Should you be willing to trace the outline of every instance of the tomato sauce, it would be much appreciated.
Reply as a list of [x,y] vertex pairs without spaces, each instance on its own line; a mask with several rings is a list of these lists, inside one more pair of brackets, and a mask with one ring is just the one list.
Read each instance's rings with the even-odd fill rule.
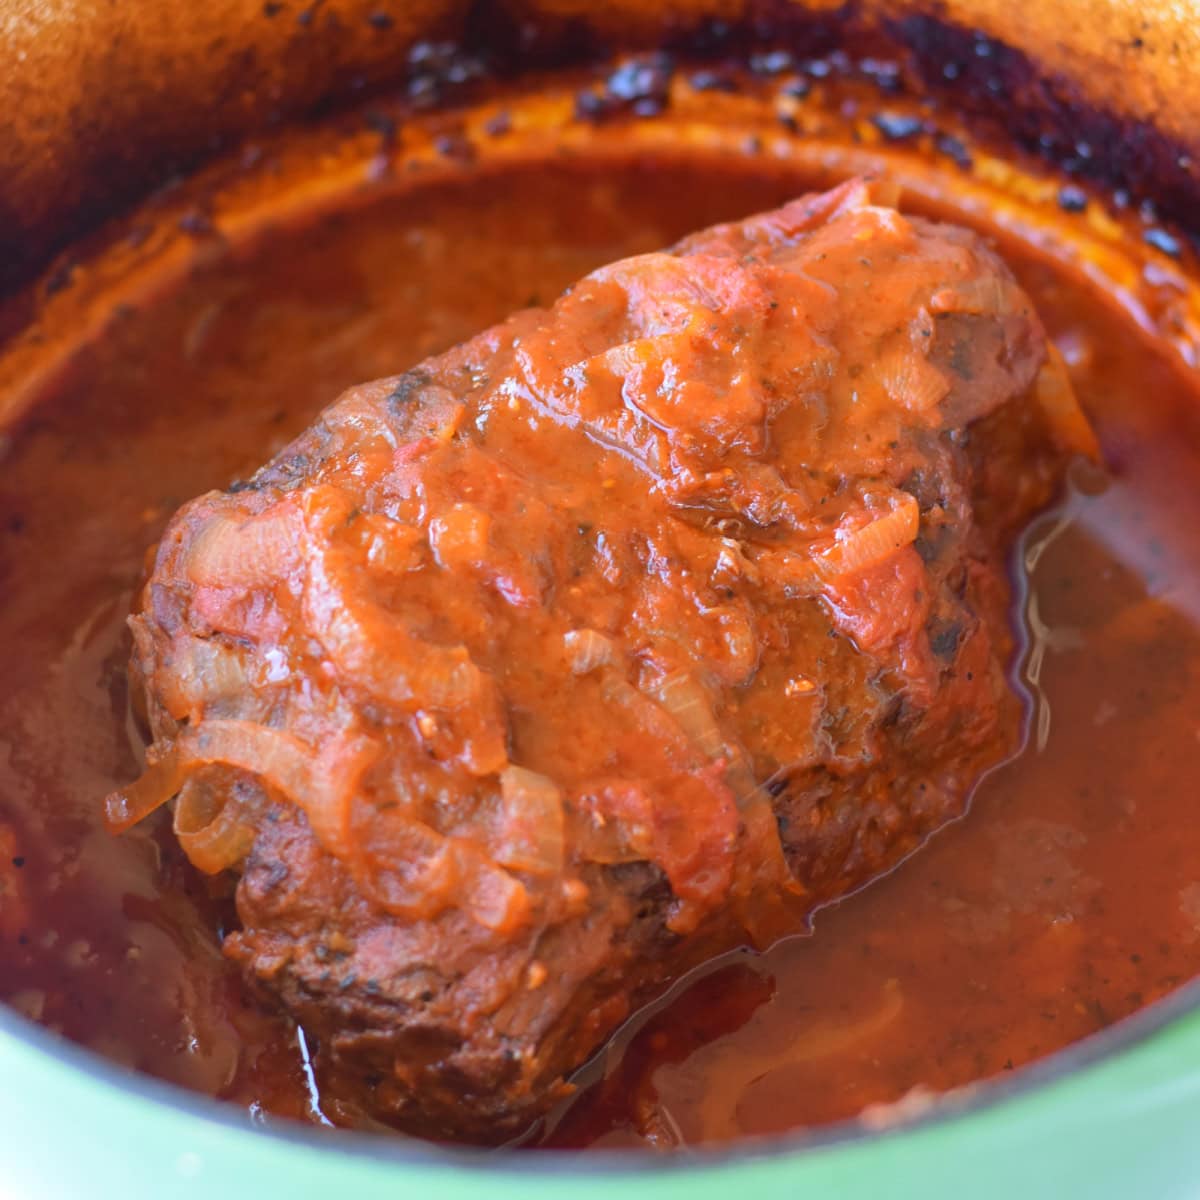
[[[117,841],[102,830],[100,798],[136,774],[138,738],[128,717],[125,620],[146,550],[180,502],[252,472],[347,385],[401,371],[614,258],[660,247],[694,228],[776,205],[810,183],[781,171],[729,170],[668,160],[512,169],[489,178],[486,206],[470,184],[429,184],[269,235],[237,253],[213,256],[151,305],[118,313],[105,336],[80,349],[3,447],[0,493],[0,679],[0,1000],[118,1062],[241,1105],[254,1120],[329,1120],[299,1031],[251,1002],[217,946],[233,915],[228,881],[202,879],[187,866],[162,813]],[[1006,244],[1003,250],[1063,352],[1102,441],[1109,472],[1076,469],[1064,499],[1026,532],[1013,565],[1028,639],[1013,670],[1029,706],[1024,750],[982,783],[968,818],[946,829],[897,871],[817,915],[813,934],[712,963],[627,1027],[584,1073],[580,1091],[529,1138],[540,1146],[673,1146],[830,1123],[922,1088],[936,1091],[1015,1069],[1112,1023],[1200,972],[1200,829],[1189,819],[1194,780],[1200,777],[1200,488],[1200,413],[1193,384],[1152,340],[1095,293],[1031,252]]]

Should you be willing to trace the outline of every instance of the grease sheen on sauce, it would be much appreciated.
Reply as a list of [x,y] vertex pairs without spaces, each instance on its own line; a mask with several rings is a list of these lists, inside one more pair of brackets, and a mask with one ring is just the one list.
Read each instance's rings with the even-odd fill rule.
[[[100,797],[137,772],[126,708],[124,619],[146,548],[181,501],[246,474],[277,450],[345,386],[406,368],[609,260],[658,247],[697,227],[772,206],[805,189],[805,180],[741,172],[714,185],[710,169],[607,165],[602,175],[571,168],[516,170],[490,180],[486,207],[470,186],[433,186],[273,235],[252,251],[215,259],[147,311],[122,314],[107,337],[79,355],[8,447],[0,487],[0,900],[0,998],[68,1036],[132,1066],[245,1106],[255,1119],[321,1119],[294,1028],[248,1001],[218,949],[217,933],[232,917],[228,886],[190,872],[161,818],[115,842],[100,827]],[[764,955],[733,954],[675,989],[669,1002],[633,1022],[585,1073],[582,1091],[538,1134],[543,1145],[672,1145],[827,1123],[920,1088],[941,1089],[1016,1068],[1109,1024],[1200,972],[1200,827],[1189,818],[1200,753],[1200,409],[1185,380],[1120,318],[1042,263],[1004,249],[1068,359],[1083,400],[1095,417],[1112,473],[1105,482],[1084,471],[1058,508],[1033,524],[1020,551],[1030,569],[1022,601],[1031,635],[1017,670],[1029,695],[1029,735],[1024,753],[983,782],[970,813],[891,875],[817,916],[813,936],[788,940]]]

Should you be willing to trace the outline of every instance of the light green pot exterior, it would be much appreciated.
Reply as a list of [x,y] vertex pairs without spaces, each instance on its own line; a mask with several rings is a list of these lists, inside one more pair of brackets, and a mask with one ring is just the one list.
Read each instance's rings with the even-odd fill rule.
[[[0,1193],[7,1200],[102,1200],[277,1197],[293,1200],[393,1200],[409,1196],[453,1200],[587,1200],[619,1196],[623,1200],[794,1200],[798,1197],[1004,1200],[1076,1197],[1119,1200],[1200,1197],[1200,1013],[1189,1010],[1182,995],[1083,1047],[1090,1064],[1071,1071],[1072,1051],[1012,1083],[997,1100],[983,1092],[959,1115],[936,1115],[906,1129],[818,1144],[698,1156],[694,1161],[609,1156],[601,1153],[443,1155],[405,1143],[275,1125],[275,1132],[253,1129],[234,1111],[121,1071],[6,1014],[0,1014]],[[1126,1049],[1105,1053],[1106,1044],[1151,1028]]]

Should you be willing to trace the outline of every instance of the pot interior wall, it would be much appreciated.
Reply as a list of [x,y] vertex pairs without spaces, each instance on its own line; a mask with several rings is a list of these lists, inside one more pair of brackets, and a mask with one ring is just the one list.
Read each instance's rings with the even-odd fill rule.
[[[8,115],[0,156],[0,291],[10,290],[37,272],[53,254],[147,191],[168,184],[212,154],[291,119],[307,119],[369,95],[407,90],[417,104],[437,102],[464,74],[502,72],[656,46],[716,57],[751,44],[787,45],[802,57],[842,47],[901,57],[907,86],[946,92],[957,107],[1066,163],[1073,170],[1155,201],[1164,216],[1188,225],[1200,190],[1200,83],[1187,66],[1200,51],[1200,27],[1185,8],[1164,3],[1133,7],[1114,0],[1046,0],[1032,9],[979,0],[931,6],[894,0],[833,4],[820,0],[614,0],[598,5],[585,0],[228,0],[203,6],[171,0],[149,6],[21,1],[0,24],[7,54],[0,101]],[[442,51],[450,43],[466,50],[451,62]]]

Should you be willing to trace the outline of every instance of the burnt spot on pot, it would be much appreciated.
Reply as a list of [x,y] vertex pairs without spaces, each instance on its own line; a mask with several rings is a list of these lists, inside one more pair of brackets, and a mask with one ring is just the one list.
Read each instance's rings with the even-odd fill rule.
[[461,132],[450,132],[439,135],[434,141],[434,148],[438,155],[442,157],[464,165],[473,162],[477,156],[477,149],[468,138]]
[[671,81],[675,67],[673,57],[663,51],[626,57],[620,60],[598,85],[580,90],[575,96],[575,114],[581,119],[593,121],[620,114],[630,114],[641,117],[656,116],[668,106]]
[[[1197,200],[1200,196],[1200,173],[1185,146],[1149,125],[1098,107],[1061,73],[1046,73],[1030,55],[1002,42],[953,25],[947,19],[927,14],[911,14],[886,23],[887,32],[911,54],[915,84],[935,96],[945,96],[960,114],[978,126],[980,135],[1029,149],[1069,172],[1104,186],[1119,206],[1119,196],[1154,194],[1162,216],[1187,228],[1196,226]],[[1126,48],[1130,54],[1149,53],[1149,47],[1140,38]]]
[[795,60],[791,51],[780,48],[775,48],[750,54],[747,66],[752,74],[761,77],[773,77],[781,75],[795,67]]
[[214,235],[216,231],[211,216],[200,208],[191,208],[179,218],[178,223],[180,230],[192,237],[201,238]]
[[881,111],[871,116],[871,122],[886,140],[892,142],[912,140],[924,131],[925,122],[917,115],[888,111]]
[[687,82],[693,90],[701,92],[722,92],[733,93],[739,90],[740,84],[734,72],[727,67],[713,67],[708,66],[692,71],[688,76]]
[[892,59],[880,58],[869,55],[857,63],[858,73],[883,91],[889,93],[897,93],[903,91],[903,72],[899,63]]
[[395,117],[388,113],[376,108],[368,108],[363,115],[363,120],[368,130],[377,135],[383,148],[390,149],[395,145],[398,129],[398,123]]
[[1057,196],[1057,204],[1064,212],[1077,213],[1085,211],[1088,203],[1087,195],[1078,187],[1072,184],[1068,184],[1059,189]]
[[58,264],[47,276],[44,286],[46,295],[51,296],[63,291],[72,283],[77,264],[71,259],[66,259]]
[[1181,240],[1161,227],[1153,227],[1146,230],[1143,236],[1145,242],[1155,249],[1168,256],[1177,259],[1182,256],[1183,246]]
[[417,109],[433,109],[446,103],[466,85],[488,78],[498,69],[498,64],[493,63],[491,53],[485,46],[475,50],[450,41],[422,41],[413,46],[408,55],[407,69],[404,78],[403,94],[411,106]]
[[973,164],[973,159],[966,145],[959,137],[946,133],[941,133],[935,138],[934,143],[936,149],[962,169],[969,170]]
[[483,127],[486,134],[491,137],[500,137],[510,132],[512,128],[512,120],[511,113],[506,109],[501,109],[486,120]]

